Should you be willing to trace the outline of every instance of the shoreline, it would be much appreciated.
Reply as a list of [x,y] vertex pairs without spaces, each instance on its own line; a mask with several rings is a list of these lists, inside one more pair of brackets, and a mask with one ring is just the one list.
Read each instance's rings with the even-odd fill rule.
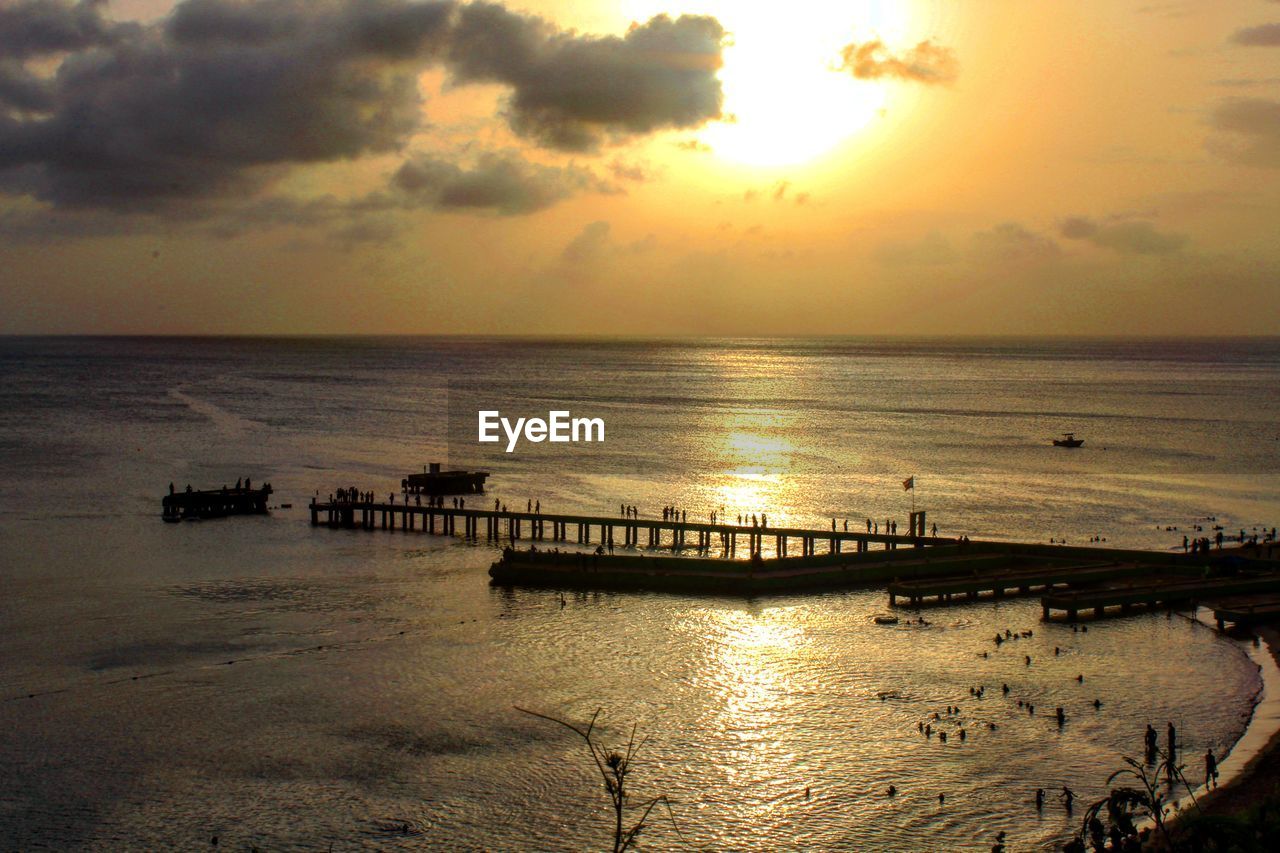
[[[1176,841],[1185,821],[1198,817],[1235,815],[1259,805],[1280,789],[1280,627],[1273,625],[1258,625],[1253,628],[1262,643],[1260,647],[1249,647],[1246,653],[1259,666],[1262,683],[1258,697],[1246,728],[1231,750],[1219,763],[1220,778],[1217,787],[1209,789],[1202,783],[1190,793],[1169,804],[1173,807],[1167,826]],[[1212,626],[1198,619],[1207,628]]]

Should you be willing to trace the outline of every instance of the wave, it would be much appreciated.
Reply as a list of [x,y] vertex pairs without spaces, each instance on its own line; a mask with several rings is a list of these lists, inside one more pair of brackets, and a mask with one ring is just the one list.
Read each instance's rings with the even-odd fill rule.
[[264,425],[260,422],[241,417],[209,401],[193,397],[182,390],[186,385],[167,389],[167,396],[183,404],[194,413],[210,420],[221,433],[230,438],[238,438]]

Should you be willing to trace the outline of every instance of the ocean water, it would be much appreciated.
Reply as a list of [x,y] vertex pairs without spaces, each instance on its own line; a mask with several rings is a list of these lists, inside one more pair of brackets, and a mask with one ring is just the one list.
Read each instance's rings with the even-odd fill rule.
[[[1210,745],[1221,757],[1244,729],[1260,682],[1241,647],[1180,616],[1150,615],[1094,623],[1086,634],[1041,621],[1033,598],[926,611],[930,625],[875,626],[887,598],[878,590],[742,599],[645,594],[573,594],[489,587],[490,548],[420,534],[337,531],[307,525],[306,500],[349,483],[384,493],[432,459],[492,471],[488,500],[609,515],[624,501],[649,515],[676,504],[695,518],[766,512],[774,526],[904,521],[913,497],[946,534],[1179,549],[1183,533],[1280,524],[1280,342],[1266,341],[1148,342],[897,340],[546,341],[458,339],[9,339],[0,343],[0,846],[12,849],[219,847],[278,849],[600,849],[611,830],[604,796],[580,741],[514,706],[583,721],[600,708],[604,741],[623,743],[634,724],[646,741],[633,773],[636,796],[670,795],[678,829],[655,819],[643,838],[647,849],[986,849],[1003,829],[1017,850],[1047,848],[1075,827],[1053,795],[1069,784],[1081,805],[1103,794],[1106,777],[1140,749],[1144,724],[1173,721],[1185,737],[1192,774]],[[478,400],[524,415],[561,408],[606,419],[604,444],[498,452],[469,440]],[[169,483],[217,486],[244,476],[273,483],[280,508],[269,517],[162,525],[158,502]],[[945,746],[916,730],[936,712],[952,737]],[[1071,430],[1087,442],[1076,452],[1051,447],[1048,438]],[[1035,633],[996,649],[989,638],[1004,628]],[[1030,803],[1037,786],[1051,793],[1043,814]]]

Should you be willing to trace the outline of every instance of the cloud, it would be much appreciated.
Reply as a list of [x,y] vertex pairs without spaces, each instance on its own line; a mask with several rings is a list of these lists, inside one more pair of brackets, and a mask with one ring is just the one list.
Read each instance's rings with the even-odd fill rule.
[[1233,33],[1229,40],[1235,44],[1245,46],[1256,46],[1275,47],[1280,46],[1280,23],[1271,23],[1240,29]]
[[22,63],[10,60],[0,59],[0,113],[7,107],[22,113],[32,113],[46,111],[52,104],[52,89],[48,82],[28,72]]
[[1211,152],[1226,160],[1243,165],[1273,168],[1280,168],[1280,102],[1257,98],[1241,98],[1222,102],[1210,113],[1209,124],[1221,134],[1209,140],[1206,146]]
[[958,255],[944,236],[936,230],[930,232],[918,241],[906,242],[887,242],[880,245],[873,254],[876,261],[887,266],[931,266],[947,264],[956,260]]
[[600,256],[608,248],[611,225],[606,221],[601,220],[590,223],[566,245],[562,252],[562,259],[567,262],[576,264],[592,260]]
[[623,38],[578,36],[558,32],[542,19],[518,15],[494,4],[478,2],[463,7],[450,50],[450,68],[454,82],[487,82],[507,84],[512,90],[506,106],[511,129],[548,147],[573,151],[594,150],[607,140],[646,134],[660,129],[692,129],[721,116],[722,92],[717,75],[725,33],[716,19],[707,16],[655,17],[643,25],[633,25]]
[[931,84],[950,84],[958,78],[959,70],[958,60],[952,50],[925,40],[900,55],[892,55],[880,39],[874,39],[860,44],[855,42],[845,46],[841,51],[842,63],[837,70],[851,72],[855,78],[869,80],[887,78]]
[[479,155],[473,168],[465,168],[444,160],[421,156],[405,161],[392,177],[393,203],[397,201],[403,206],[460,211],[490,211],[507,216],[534,213],[583,191],[611,191],[613,187],[600,181],[590,171],[575,167],[555,167],[529,162],[513,152],[487,153]]
[[1280,77],[1271,77],[1267,78],[1226,78],[1210,81],[1209,85],[1222,88],[1247,88],[1261,86],[1268,86],[1280,83]]
[[126,34],[136,35],[139,30],[136,25],[111,23],[102,17],[101,11],[106,5],[105,0],[83,0],[75,4],[67,0],[19,0],[0,6],[0,55],[10,59],[23,59],[66,51],[76,51],[109,43]]
[[266,184],[275,174],[270,167],[331,161],[397,150],[420,124],[421,102],[416,79],[422,63],[407,60],[435,54],[448,33],[450,3],[409,4],[398,0],[333,0],[321,3],[281,0],[246,3],[229,0],[186,0],[164,21],[96,49],[70,53],[57,70],[47,115],[0,124],[0,171],[23,168],[30,193],[52,205],[148,209],[169,201],[247,193]]
[[697,153],[710,153],[712,150],[711,146],[695,138],[690,138],[676,143],[676,147],[681,150]]
[[1067,218],[1060,223],[1059,232],[1062,237],[1072,240],[1082,240],[1124,254],[1160,255],[1177,253],[1189,242],[1185,235],[1159,231],[1147,221],[1125,221],[1099,222],[1089,218],[1076,216]]
[[[459,4],[445,0],[186,0],[154,25],[115,25],[103,20],[97,2],[28,0],[1,7],[0,11],[0,192],[29,195],[55,208],[103,208],[126,212],[196,211],[212,199],[232,203],[260,192],[294,166],[338,162],[401,151],[423,127],[422,71],[443,64],[455,84],[490,82],[509,87],[504,117],[519,134],[551,148],[582,150],[667,128],[693,128],[720,115],[720,25],[713,18],[659,16],[619,37],[583,36],[490,3]],[[545,197],[547,174],[531,171],[511,180],[543,184],[543,192],[491,205],[500,212],[519,211]],[[32,77],[19,58],[65,52],[53,76]],[[459,191],[443,193],[438,203],[457,198],[460,207],[490,196]],[[491,186],[500,176],[491,172],[474,180]],[[465,175],[453,174],[449,186],[470,185]]]
[[987,230],[976,232],[972,238],[972,253],[976,259],[984,261],[1011,261],[1038,260],[1055,257],[1060,254],[1060,247],[1053,239],[1032,231],[1015,222],[1005,222]]

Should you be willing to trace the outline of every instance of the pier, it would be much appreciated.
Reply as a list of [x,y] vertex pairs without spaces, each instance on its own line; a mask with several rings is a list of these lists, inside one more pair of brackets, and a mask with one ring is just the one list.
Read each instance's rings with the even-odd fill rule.
[[211,490],[193,490],[188,486],[186,491],[172,491],[162,499],[162,519],[167,522],[175,522],[190,519],[207,519],[243,514],[264,514],[268,512],[267,504],[273,489],[269,483],[255,489],[245,487],[223,488]]
[[1247,627],[1260,623],[1275,622],[1280,615],[1280,596],[1258,596],[1254,597],[1237,597],[1221,599],[1211,604],[1218,631],[1225,631],[1227,621],[1239,627]]
[[310,507],[311,525],[346,529],[420,531],[431,534],[459,536],[464,539],[499,544],[521,542],[560,542],[609,547],[683,550],[690,549],[706,554],[717,548],[723,557],[736,557],[741,548],[744,556],[761,554],[767,541],[779,557],[788,557],[793,547],[799,556],[833,555],[866,552],[873,549],[892,551],[902,547],[918,548],[957,544],[952,538],[796,528],[779,528],[690,521],[531,512],[520,512],[375,501],[312,501]]
[[1081,613],[1091,613],[1096,617],[1103,617],[1109,608],[1117,608],[1124,615],[1136,608],[1153,609],[1178,605],[1192,604],[1215,597],[1280,593],[1280,575],[1267,574],[1263,575],[1243,575],[1226,578],[1188,578],[1168,577],[1146,582],[1046,595],[1042,599],[1043,618],[1049,619],[1054,611],[1064,612],[1068,620],[1075,621]]
[[921,607],[1039,593],[1045,620],[1058,611],[1074,621],[1081,614],[1129,613],[1134,608],[1165,607],[1229,595],[1280,594],[1280,576],[1271,560],[1247,559],[1239,550],[1199,554],[924,536],[923,513],[910,524],[912,532],[904,535],[795,527],[773,527],[637,517],[549,513],[472,507],[460,496],[453,507],[413,494],[399,500],[313,500],[309,508],[311,525],[351,531],[394,531],[456,537],[468,542],[503,547],[503,556],[489,571],[493,584],[575,588],[751,594],[886,584],[891,606]]
[[954,599],[975,600],[981,596],[1000,598],[1010,595],[1028,595],[1034,592],[1054,591],[1060,587],[1095,584],[1133,577],[1149,572],[1148,568],[1132,564],[1120,564],[1104,562],[1047,562],[1018,570],[994,571],[967,576],[895,582],[888,587],[891,606],[899,606],[899,599],[905,599],[908,607],[918,607],[926,603],[947,604]]

